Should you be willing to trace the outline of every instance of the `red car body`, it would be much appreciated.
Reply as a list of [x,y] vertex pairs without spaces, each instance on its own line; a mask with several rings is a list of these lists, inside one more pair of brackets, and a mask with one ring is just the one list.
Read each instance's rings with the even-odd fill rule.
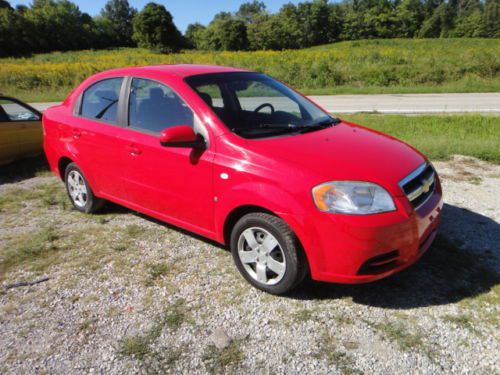
[[[45,150],[52,170],[63,178],[63,168],[71,161],[76,163],[84,173],[95,195],[225,244],[232,224],[243,214],[255,210],[270,212],[284,220],[295,232],[306,254],[311,277],[316,280],[346,283],[361,283],[383,278],[411,265],[427,250],[435,236],[443,204],[441,186],[437,177],[427,200],[418,208],[414,207],[401,187],[400,182],[427,162],[426,157],[401,141],[375,131],[344,121],[334,127],[299,135],[259,139],[245,139],[231,132],[206,103],[185,81],[186,77],[202,74],[241,71],[237,69],[210,66],[178,65],[117,69],[92,76],[75,89],[61,105],[48,109],[43,116]],[[158,136],[138,132],[125,126],[109,126],[74,114],[74,108],[84,89],[105,78],[130,76],[146,78],[166,84],[183,99],[205,126],[209,140],[207,149],[200,153],[188,148],[162,148]],[[395,202],[396,210],[380,214],[356,215],[322,212],[315,205],[310,190],[323,182],[336,180],[365,181],[376,183],[386,189]]]

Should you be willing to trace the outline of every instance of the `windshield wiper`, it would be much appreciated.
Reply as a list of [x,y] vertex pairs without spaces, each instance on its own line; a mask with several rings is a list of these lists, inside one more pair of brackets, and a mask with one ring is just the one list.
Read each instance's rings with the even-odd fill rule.
[[283,130],[296,129],[298,125],[283,123],[278,123],[276,124],[260,124],[256,126],[248,126],[244,127],[232,128],[231,130],[235,132],[247,131],[265,129],[279,130]]
[[301,129],[301,133],[306,133],[306,132],[318,130],[323,129],[334,126],[340,123],[341,121],[340,119],[334,118],[330,118],[307,126],[303,126]]
[[252,129],[296,129],[301,127],[301,125],[297,125],[289,123],[278,123],[274,124],[261,124],[255,127],[252,127]]
[[300,125],[289,123],[280,123],[268,124],[266,123],[255,126],[246,127],[242,128],[234,128],[230,130],[237,132],[242,132],[260,130],[276,130],[280,132],[293,132],[304,133],[308,132],[327,128],[335,125],[341,122],[340,120],[335,118],[331,118],[309,125]]

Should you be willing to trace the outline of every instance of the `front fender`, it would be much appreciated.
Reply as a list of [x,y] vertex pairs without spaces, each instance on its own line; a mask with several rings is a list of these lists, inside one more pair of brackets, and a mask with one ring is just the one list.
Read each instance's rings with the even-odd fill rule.
[[246,206],[255,206],[271,212],[286,222],[297,236],[305,251],[308,259],[315,257],[310,252],[310,243],[309,239],[315,237],[314,233],[315,228],[307,225],[307,202],[303,196],[295,195],[269,183],[248,181],[232,187],[222,194],[216,195],[215,209],[214,213],[215,217],[217,240],[221,243],[225,243],[224,233],[224,229],[226,221],[234,211]]

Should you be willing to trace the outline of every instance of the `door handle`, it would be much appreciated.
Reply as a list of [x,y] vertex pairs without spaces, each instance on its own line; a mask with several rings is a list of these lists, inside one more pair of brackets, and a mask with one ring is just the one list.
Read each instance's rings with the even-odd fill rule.
[[131,145],[127,147],[127,149],[130,155],[138,155],[142,154],[142,150],[141,150],[135,145]]
[[75,128],[73,128],[72,131],[73,138],[77,139],[81,137],[82,134],[80,130]]

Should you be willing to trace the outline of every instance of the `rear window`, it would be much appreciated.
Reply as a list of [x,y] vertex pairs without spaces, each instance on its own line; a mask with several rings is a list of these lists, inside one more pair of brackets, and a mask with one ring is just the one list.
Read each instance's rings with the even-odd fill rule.
[[81,115],[85,117],[114,124],[116,124],[118,119],[118,102],[123,78],[111,78],[95,83],[85,91],[82,98]]

